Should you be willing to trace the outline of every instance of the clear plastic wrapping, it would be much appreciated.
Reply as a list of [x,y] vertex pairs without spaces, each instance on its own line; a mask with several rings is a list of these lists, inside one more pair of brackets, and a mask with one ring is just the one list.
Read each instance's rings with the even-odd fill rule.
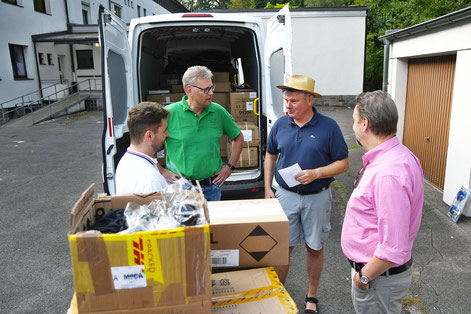
[[190,226],[203,225],[207,223],[204,212],[203,203],[199,196],[198,190],[186,179],[182,177],[160,192],[162,198],[154,200],[149,205],[141,205],[134,202],[128,203],[124,213],[129,228],[119,233],[131,234],[138,231],[149,231],[170,229],[185,226]]

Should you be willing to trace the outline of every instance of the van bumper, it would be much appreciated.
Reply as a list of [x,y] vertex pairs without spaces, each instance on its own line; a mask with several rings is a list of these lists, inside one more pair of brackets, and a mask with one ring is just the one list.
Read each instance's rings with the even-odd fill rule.
[[248,181],[226,182],[222,185],[221,190],[223,196],[243,195],[259,193],[264,191],[264,183],[262,179],[257,181]]

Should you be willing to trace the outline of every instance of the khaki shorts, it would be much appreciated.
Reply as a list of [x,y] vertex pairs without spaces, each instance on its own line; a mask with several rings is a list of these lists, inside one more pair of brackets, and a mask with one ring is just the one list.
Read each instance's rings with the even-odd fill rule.
[[305,195],[300,195],[282,188],[278,187],[275,195],[279,201],[285,213],[289,220],[289,231],[290,237],[288,246],[293,247],[301,244],[301,230],[302,228],[304,241],[312,250],[320,250],[327,239],[331,228],[330,219],[332,200],[331,187],[317,194]]

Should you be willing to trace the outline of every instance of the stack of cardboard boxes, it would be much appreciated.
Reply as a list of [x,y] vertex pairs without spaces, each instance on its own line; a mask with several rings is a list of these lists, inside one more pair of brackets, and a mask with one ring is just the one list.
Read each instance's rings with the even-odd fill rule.
[[145,231],[132,234],[102,234],[96,231],[86,231],[96,220],[110,210],[123,209],[129,201],[145,204],[161,197],[159,192],[147,195],[99,196],[95,199],[93,184],[84,192],[70,214],[69,241],[74,279],[75,293],[68,313],[211,313],[297,313],[296,305],[280,282],[272,266],[287,265],[289,258],[289,222],[277,200],[247,200],[208,202],[199,194],[193,196],[200,200],[210,225],[183,227],[160,231]]

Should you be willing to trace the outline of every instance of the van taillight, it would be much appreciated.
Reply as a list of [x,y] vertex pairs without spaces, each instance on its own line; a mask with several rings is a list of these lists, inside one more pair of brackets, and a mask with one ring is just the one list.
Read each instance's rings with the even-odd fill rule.
[[198,13],[200,14],[196,13],[190,13],[188,14],[183,14],[182,17],[212,17],[214,16],[210,14]]

